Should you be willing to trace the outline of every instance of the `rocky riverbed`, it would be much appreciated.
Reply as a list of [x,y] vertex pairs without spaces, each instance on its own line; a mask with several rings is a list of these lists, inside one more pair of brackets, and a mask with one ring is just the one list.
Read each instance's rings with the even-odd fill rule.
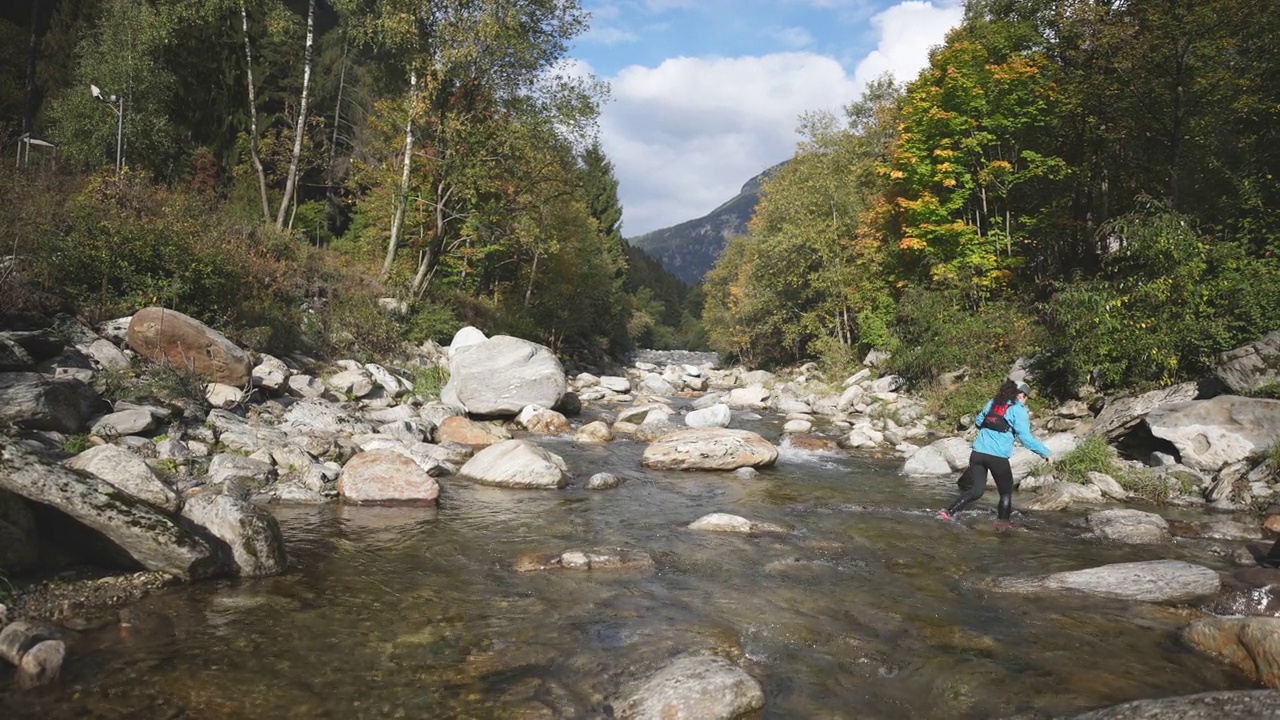
[[[627,367],[566,369],[545,347],[465,329],[446,349],[428,345],[387,364],[250,356],[194,321],[160,309],[91,330],[0,334],[0,411],[17,429],[2,442],[0,529],[10,541],[0,562],[8,576],[82,564],[150,571],[120,579],[32,585],[7,607],[8,620],[53,621],[60,632],[84,634],[69,645],[70,683],[93,696],[123,689],[87,668],[138,657],[111,629],[160,627],[162,637],[193,644],[167,653],[178,669],[207,651],[209,607],[246,593],[262,598],[234,615],[232,636],[246,641],[286,613],[324,611],[329,581],[360,602],[395,610],[386,630],[401,638],[418,617],[403,598],[440,596],[432,576],[465,586],[428,616],[480,607],[495,623],[487,634],[464,620],[469,653],[513,655],[511,648],[535,646],[525,689],[509,659],[498,664],[499,685],[480,684],[472,706],[447,682],[432,681],[446,715],[524,708],[535,716],[734,717],[763,707],[766,716],[831,712],[840,705],[807,705],[783,679],[791,666],[812,689],[850,675],[861,661],[891,679],[907,668],[919,677],[878,694],[862,717],[895,717],[893,706],[942,718],[948,702],[914,680],[943,681],[955,661],[927,615],[946,616],[962,647],[1002,662],[1041,664],[1037,649],[1004,653],[1003,643],[1044,643],[1043,628],[993,631],[983,613],[1019,613],[1044,601],[1017,598],[1070,598],[1059,616],[1130,644],[1119,656],[1127,689],[1032,702],[1033,712],[1075,711],[1197,686],[1204,690],[1279,685],[1274,572],[1257,566],[1278,521],[1249,511],[1277,489],[1256,451],[1276,436],[1270,401],[1177,388],[1095,409],[1070,403],[1035,421],[1059,454],[1094,436],[1132,444],[1135,435],[1152,437],[1145,461],[1170,505],[1152,506],[1108,476],[1068,484],[1028,458],[1017,457],[1023,530],[997,536],[979,511],[952,529],[927,512],[945,502],[968,449],[962,431],[942,433],[901,379],[868,367],[845,379],[827,379],[813,365],[780,374],[717,368],[709,357],[644,354]],[[209,383],[196,394],[102,400],[103,379],[187,357],[198,347]],[[517,621],[542,614],[570,630],[634,616],[607,646],[648,675],[626,674],[576,639],[568,648]],[[1175,678],[1192,665],[1208,682],[1148,683],[1129,668],[1171,640],[1183,649],[1151,661]],[[303,667],[301,646],[330,632],[307,623],[274,640],[279,662]],[[955,704],[960,717],[1000,705],[1002,691],[972,678]],[[778,612],[834,618],[845,640],[799,640],[823,625],[784,619],[781,637],[767,623]],[[595,578],[563,614],[541,604],[574,575]],[[408,557],[449,547],[466,561],[424,568]],[[521,587],[540,608],[515,610],[500,598]],[[149,616],[137,598],[174,583],[227,578],[162,590]],[[678,617],[688,636],[670,636],[648,617]],[[1103,615],[1095,624],[1066,609],[1073,602]],[[593,665],[566,673],[568,658],[585,652]],[[1164,609],[1113,615],[1114,602]],[[687,590],[716,609],[689,611]],[[426,657],[456,669],[433,641]],[[76,542],[54,542],[55,530],[74,529]],[[342,600],[354,622],[375,618]],[[905,657],[891,637],[916,638]],[[754,603],[742,595],[761,583],[768,590]],[[23,707],[32,697],[13,695],[0,706]],[[875,629],[860,641],[858,615]],[[264,708],[281,699],[249,693]],[[628,586],[641,605],[628,607]]]

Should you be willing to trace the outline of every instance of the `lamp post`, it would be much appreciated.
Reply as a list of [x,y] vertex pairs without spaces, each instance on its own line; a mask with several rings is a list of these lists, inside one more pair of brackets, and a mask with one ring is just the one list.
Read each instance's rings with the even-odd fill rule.
[[106,95],[95,85],[90,84],[90,89],[94,98],[103,101],[117,113],[118,121],[116,163],[117,175],[121,172],[123,165],[123,97],[114,95]]

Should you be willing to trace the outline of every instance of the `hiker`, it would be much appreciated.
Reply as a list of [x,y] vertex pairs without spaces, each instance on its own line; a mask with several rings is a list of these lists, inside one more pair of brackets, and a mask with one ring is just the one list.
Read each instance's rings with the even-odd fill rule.
[[1031,434],[1029,413],[1024,405],[1031,391],[1027,384],[1006,380],[1000,387],[996,395],[976,417],[980,430],[974,442],[969,462],[970,483],[945,510],[938,512],[939,519],[949,520],[981,497],[985,491],[988,471],[995,480],[999,493],[997,528],[1005,529],[1011,525],[1013,478],[1009,459],[1013,453],[1015,437],[1025,447],[1047,460],[1052,452]]

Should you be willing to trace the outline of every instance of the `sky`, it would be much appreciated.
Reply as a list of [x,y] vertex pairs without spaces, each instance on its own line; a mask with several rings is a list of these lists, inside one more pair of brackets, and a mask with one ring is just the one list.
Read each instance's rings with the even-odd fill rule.
[[745,182],[762,171],[793,156],[799,139],[796,129],[802,113],[823,110],[836,113],[859,96],[868,82],[887,72],[904,82],[912,79],[927,63],[928,48],[941,43],[948,29],[960,23],[963,0],[583,0],[592,17],[589,31],[575,39],[570,55],[575,67],[609,83],[610,97],[601,110],[601,142],[615,169],[623,211],[623,235],[631,237],[703,216],[737,194]]

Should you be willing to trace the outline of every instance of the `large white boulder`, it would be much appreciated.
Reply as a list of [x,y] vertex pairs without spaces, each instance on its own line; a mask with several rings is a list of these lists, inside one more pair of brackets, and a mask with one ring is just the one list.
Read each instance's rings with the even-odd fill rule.
[[773,464],[778,456],[778,449],[759,435],[750,431],[721,428],[691,428],[665,435],[648,446],[643,454],[642,463],[647,468],[673,470],[734,470],[744,467],[761,467]]
[[1270,448],[1280,437],[1280,400],[1226,396],[1219,396],[1211,399],[1176,403],[1153,409],[1146,417],[1146,424],[1154,436],[1169,441],[1178,449],[1183,464],[1202,471],[1215,472],[1225,466]]
[[450,361],[450,378],[441,394],[443,402],[464,407],[471,415],[514,416],[529,404],[550,408],[555,407],[567,389],[567,379],[563,366],[548,347],[514,337],[499,335],[484,341],[454,349]]
[[458,474],[484,485],[513,488],[554,489],[564,487],[568,482],[567,466],[562,458],[527,441],[513,439],[494,444],[480,451],[463,465]]

